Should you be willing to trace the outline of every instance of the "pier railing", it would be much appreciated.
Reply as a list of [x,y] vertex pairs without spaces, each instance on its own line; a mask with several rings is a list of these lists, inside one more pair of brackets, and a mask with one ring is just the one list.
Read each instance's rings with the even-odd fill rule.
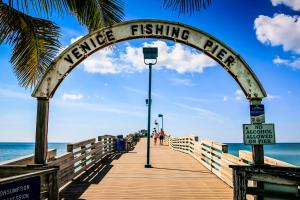
[[[115,148],[116,137],[109,135],[105,135],[103,136],[99,136],[98,140],[95,138],[86,140],[80,142],[67,144],[67,152],[57,156],[56,153],[56,149],[49,150],[47,157],[47,166],[55,166],[59,167],[57,174],[58,186],[60,187],[64,185],[79,175],[94,164],[102,160],[106,156],[114,152]],[[34,155],[29,155],[16,159],[8,161],[1,163],[1,165],[29,165],[33,164],[34,159]]]
[[[31,178],[39,178],[40,182],[40,186],[39,190],[41,199],[57,200],[59,195],[58,194],[59,188],[64,188],[67,184],[81,176],[83,173],[91,168],[96,164],[101,161],[107,156],[113,154],[116,150],[116,137],[111,135],[103,135],[96,138],[86,140],[74,143],[67,144],[67,152],[57,156],[57,152],[55,148],[48,151],[47,160],[47,166],[34,165],[34,155],[30,155],[0,163],[0,186],[11,183],[16,183],[20,180],[24,180],[28,182]],[[126,151],[132,150],[140,138],[140,134],[128,134],[125,138]]]
[[128,134],[125,138],[125,142],[126,142],[125,146],[126,152],[127,152],[133,149],[134,147],[135,146],[142,136],[143,135],[137,134],[139,133],[135,133],[133,134]]
[[33,165],[34,155],[25,156],[20,158],[4,162],[1,163],[0,168],[0,186],[11,182],[15,183],[22,179],[29,180],[33,177],[39,177],[41,184],[39,189],[41,193],[41,199],[58,199],[58,189],[80,176],[84,172],[95,164],[99,162],[108,155],[109,155],[115,152],[115,148],[116,136],[106,135],[102,136],[99,136],[98,139],[91,139],[75,143],[67,144],[67,152],[61,155],[56,156],[56,150],[49,150],[47,158],[47,169],[43,166],[39,166]]
[[[189,154],[199,161],[199,162],[226,183],[233,188],[233,172],[231,167],[230,169],[230,165],[249,165],[252,161],[252,153],[248,151],[243,150],[239,151],[239,157],[233,155],[228,153],[228,146],[225,144],[209,140],[204,140],[198,141],[198,137],[192,136],[187,137],[183,137],[169,138],[169,143],[173,150],[174,150]],[[289,167],[295,167],[294,165],[278,160],[269,157],[265,157],[265,163],[271,165]]]
[[98,136],[98,142],[95,138],[79,142],[70,144],[67,145],[67,153],[61,155],[57,157],[52,161],[47,164],[50,166],[59,166],[58,176],[59,186],[60,187],[64,185],[81,174],[83,172],[96,163],[102,160],[106,156],[114,152],[115,150],[115,136],[106,135],[104,136]]

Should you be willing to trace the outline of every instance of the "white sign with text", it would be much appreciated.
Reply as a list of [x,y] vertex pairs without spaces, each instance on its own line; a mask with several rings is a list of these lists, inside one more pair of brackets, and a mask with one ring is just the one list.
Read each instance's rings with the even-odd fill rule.
[[249,145],[256,145],[271,144],[275,144],[275,135],[274,124],[243,124],[243,130],[244,144]]

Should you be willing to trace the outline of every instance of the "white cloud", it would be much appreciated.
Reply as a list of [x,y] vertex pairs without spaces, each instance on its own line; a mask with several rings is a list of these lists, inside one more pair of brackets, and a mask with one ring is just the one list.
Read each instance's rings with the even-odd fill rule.
[[[228,97],[230,96],[225,96],[223,97],[223,101],[234,100],[242,102],[246,102],[247,100],[245,96],[243,91],[240,89],[239,89],[235,91],[234,96]],[[266,99],[269,100],[279,99],[280,97],[281,96],[268,94],[267,95]]]
[[300,10],[300,1],[298,0],[271,0],[273,6],[276,6],[282,4],[292,8],[293,10],[298,11]]
[[274,60],[273,58],[273,63],[276,64],[286,64],[290,62],[290,61],[286,59],[281,59],[278,55]]
[[281,96],[268,94],[267,95],[266,99],[270,100],[279,99],[280,97]]
[[245,96],[242,90],[239,89],[235,91],[235,100],[239,101],[244,100],[245,100]]
[[[235,91],[235,94],[234,99],[237,101],[245,101],[246,99],[246,98],[243,91],[239,89]],[[279,99],[280,97],[281,96],[268,94],[267,95],[266,99],[270,100]],[[228,96],[227,99],[228,101]]]
[[293,69],[300,69],[300,58],[296,58],[294,57],[290,59],[283,59],[278,56],[274,59],[273,58],[273,63],[279,65],[284,65],[292,68]]
[[264,44],[268,44],[272,46],[278,46],[282,45],[285,52],[286,51],[293,51],[300,54],[300,16],[291,16],[283,14],[276,14],[272,17],[261,15],[255,19],[254,26],[256,30],[256,35],[258,40]]
[[224,102],[228,101],[229,97],[228,96],[224,96],[223,99],[223,101],[226,101]]
[[[109,73],[114,74],[122,72],[122,66],[118,60],[114,55],[113,49],[111,48],[105,48],[95,53],[88,58],[84,60],[83,65],[84,66],[84,70],[90,73],[98,73],[105,74]],[[123,71],[125,69],[124,67]]]
[[83,37],[82,35],[80,36],[79,36],[75,38],[71,38],[70,43],[71,44],[77,41]]
[[81,94],[77,94],[65,93],[62,95],[62,99],[65,100],[79,100],[83,98],[83,95]]
[[[109,73],[114,74],[124,72],[131,73],[136,72],[140,72],[148,68],[144,63],[143,58],[142,47],[138,47],[130,46],[130,44],[126,44],[129,45],[126,47],[124,52],[119,53],[113,48],[109,48],[103,49],[95,53],[83,62],[84,70],[90,73],[99,73],[104,74]],[[150,43],[143,43],[143,46],[154,46],[158,47],[158,60],[157,64],[152,68],[156,69],[160,69],[164,68],[168,69],[175,70],[179,73],[194,72],[199,73],[203,72],[204,68],[216,66],[216,62],[215,62],[210,58],[203,53],[199,53],[190,48],[184,46],[180,44],[170,45],[163,41],[155,41]]]
[[192,86],[196,85],[192,82],[193,81],[189,79],[177,78],[170,78],[170,81],[175,85],[191,86]]

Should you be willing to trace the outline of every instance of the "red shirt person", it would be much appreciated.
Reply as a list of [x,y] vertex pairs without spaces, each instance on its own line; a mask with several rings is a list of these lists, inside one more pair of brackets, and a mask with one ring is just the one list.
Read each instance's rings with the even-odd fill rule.
[[164,140],[165,134],[162,128],[161,128],[159,136],[161,146],[162,144],[163,146],[163,142]]

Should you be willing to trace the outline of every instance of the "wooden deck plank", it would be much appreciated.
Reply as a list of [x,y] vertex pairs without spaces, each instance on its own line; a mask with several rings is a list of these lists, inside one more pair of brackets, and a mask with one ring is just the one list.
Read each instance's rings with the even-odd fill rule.
[[153,169],[143,168],[146,160],[146,139],[141,139],[133,151],[125,154],[108,164],[99,165],[93,169],[94,174],[83,180],[79,180],[74,183],[61,194],[63,199],[143,199],[220,199],[224,200],[228,199],[232,199],[232,189],[193,158],[186,154],[174,151],[169,146],[151,145],[151,162]]

